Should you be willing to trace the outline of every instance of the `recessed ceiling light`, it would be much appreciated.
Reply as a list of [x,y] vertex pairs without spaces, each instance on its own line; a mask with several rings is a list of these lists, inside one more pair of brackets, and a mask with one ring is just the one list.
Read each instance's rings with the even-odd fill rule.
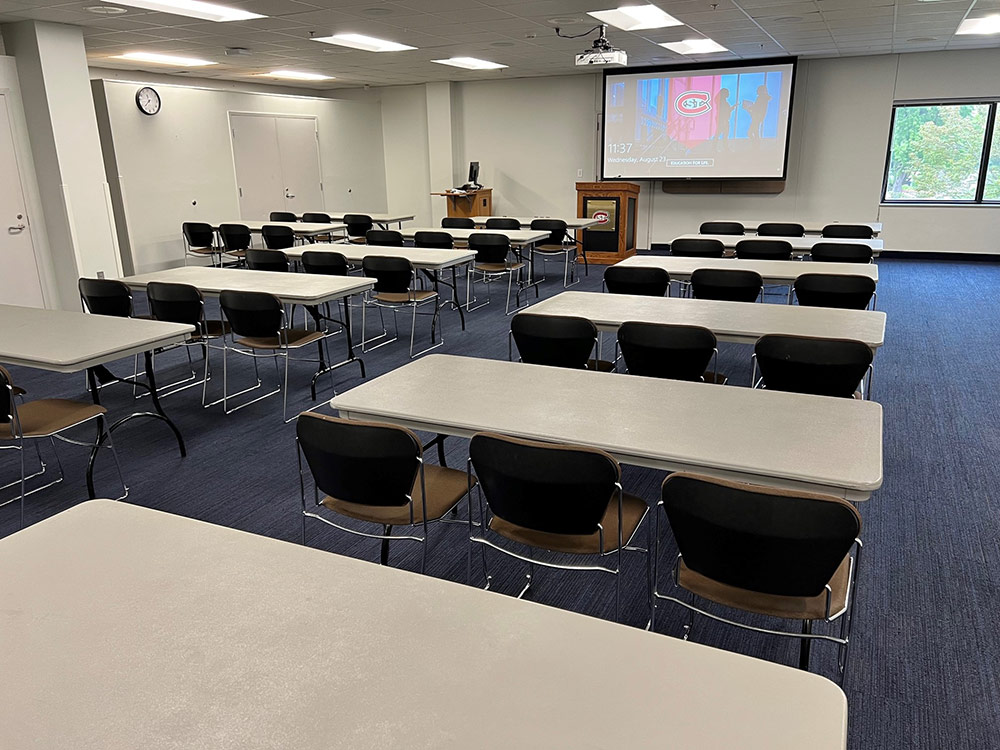
[[961,35],[970,34],[987,35],[1000,33],[1000,13],[973,19],[965,19],[960,25],[956,33]]
[[122,59],[131,61],[151,63],[184,67],[198,67],[218,64],[216,62],[193,58],[182,57],[164,54],[148,52],[131,52],[120,55],[112,56],[112,59]]
[[346,33],[348,34],[338,34],[326,37],[315,37],[311,40],[372,52],[382,52],[412,50],[417,48],[360,34]]
[[462,68],[473,70],[487,70],[500,69],[509,67],[505,65],[471,57],[456,57],[448,59],[432,60],[431,62]]
[[361,13],[370,16],[385,16],[392,15],[394,11],[392,9],[381,7],[372,7],[361,10]]
[[587,12],[589,15],[603,22],[627,31],[660,28],[682,25],[681,21],[666,13],[656,6],[650,5],[622,6],[617,9]]
[[264,74],[257,74],[266,77],[270,77],[306,81],[314,81],[331,80],[335,77],[332,76],[314,73],[294,71],[290,70],[277,70]]
[[661,46],[677,53],[685,55],[714,53],[729,51],[725,47],[710,39],[704,38],[697,38],[684,40],[680,42],[674,42],[662,43]]
[[563,16],[561,17],[554,17],[547,19],[547,23],[553,26],[558,27],[583,23],[587,20],[578,16]]
[[131,7],[218,22],[225,22],[261,18],[265,16],[240,9],[197,0],[112,0],[116,4]]
[[95,6],[89,6],[85,7],[86,11],[94,14],[111,16],[120,15],[127,13],[126,8],[104,5],[99,5]]

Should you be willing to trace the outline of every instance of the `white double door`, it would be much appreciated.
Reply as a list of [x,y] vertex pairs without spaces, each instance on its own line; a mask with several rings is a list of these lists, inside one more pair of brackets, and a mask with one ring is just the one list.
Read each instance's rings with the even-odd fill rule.
[[297,214],[324,209],[322,177],[318,144],[317,119],[313,117],[283,116],[230,113],[230,121],[241,218],[249,220],[267,220],[272,211],[289,211]]
[[29,223],[8,110],[6,95],[0,93],[0,303],[44,308],[44,301],[40,276]]

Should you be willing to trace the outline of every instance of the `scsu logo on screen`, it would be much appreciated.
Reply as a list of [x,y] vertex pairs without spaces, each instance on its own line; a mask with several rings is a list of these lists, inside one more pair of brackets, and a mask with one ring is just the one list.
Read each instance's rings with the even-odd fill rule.
[[693,117],[709,112],[712,108],[710,92],[698,91],[688,91],[680,94],[675,98],[674,105],[675,110],[681,115],[687,117]]

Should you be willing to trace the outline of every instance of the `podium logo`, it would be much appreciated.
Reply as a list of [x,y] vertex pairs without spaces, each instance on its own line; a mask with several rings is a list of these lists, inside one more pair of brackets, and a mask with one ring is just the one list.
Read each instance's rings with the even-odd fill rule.
[[698,91],[688,91],[678,95],[675,99],[674,103],[674,107],[677,113],[685,117],[693,117],[708,113],[712,108],[710,92]]
[[602,210],[594,212],[594,213],[592,218],[598,221],[598,225],[604,225],[608,224],[610,220],[610,216],[608,212]]

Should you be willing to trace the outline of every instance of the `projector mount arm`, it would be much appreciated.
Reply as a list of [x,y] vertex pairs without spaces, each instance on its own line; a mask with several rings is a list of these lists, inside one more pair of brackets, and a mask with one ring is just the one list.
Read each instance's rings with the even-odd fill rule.
[[593,41],[592,50],[605,51],[613,51],[614,47],[606,37],[607,24],[599,24],[584,32],[578,34],[572,35],[562,33],[559,27],[554,28],[556,35],[562,38],[573,39],[580,38],[589,35],[595,31],[599,31],[598,38]]

